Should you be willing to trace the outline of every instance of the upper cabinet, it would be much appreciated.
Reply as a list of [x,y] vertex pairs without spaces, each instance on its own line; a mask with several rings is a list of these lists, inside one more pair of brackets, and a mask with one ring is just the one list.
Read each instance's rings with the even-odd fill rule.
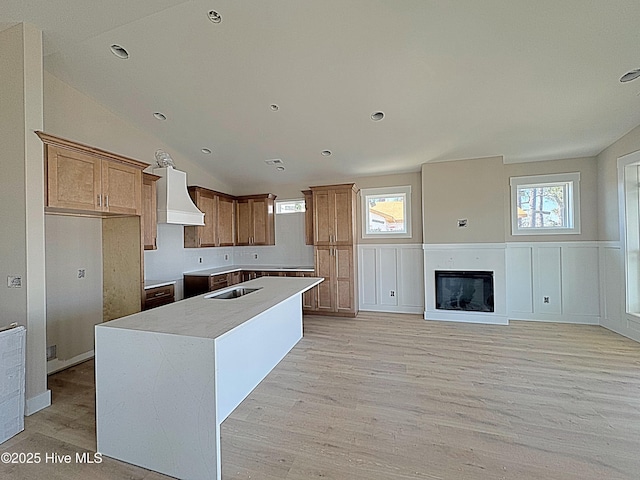
[[143,210],[141,218],[141,227],[143,234],[143,240],[144,250],[153,250],[157,249],[157,210],[156,181],[160,178],[159,176],[143,172],[142,200],[143,204]]
[[304,196],[305,204],[305,245],[314,245],[314,225],[313,202],[313,196],[311,190],[306,190],[302,191]]
[[311,187],[313,208],[313,236],[315,245],[351,245],[355,243],[356,233],[356,217],[355,213],[357,188],[354,184],[344,184],[340,185]]
[[142,215],[142,170],[149,164],[40,132],[36,132],[45,144],[45,166],[46,182],[45,207],[51,212],[76,212],[102,214]]
[[255,195],[236,197],[237,202],[236,223],[236,245],[275,245],[275,218],[274,211],[275,195],[271,194],[263,194],[261,195]]
[[188,190],[191,197],[198,209],[204,213],[205,226],[184,226],[184,248],[192,248],[230,246],[234,246],[234,223],[235,201],[234,197],[225,194],[200,187],[190,186]]

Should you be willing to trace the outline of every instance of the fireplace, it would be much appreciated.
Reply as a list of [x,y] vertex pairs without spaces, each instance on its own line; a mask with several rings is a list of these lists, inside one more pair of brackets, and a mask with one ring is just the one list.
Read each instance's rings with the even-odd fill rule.
[[494,312],[494,284],[492,271],[483,271],[435,270],[436,304],[436,309],[441,310],[471,311],[480,312]]

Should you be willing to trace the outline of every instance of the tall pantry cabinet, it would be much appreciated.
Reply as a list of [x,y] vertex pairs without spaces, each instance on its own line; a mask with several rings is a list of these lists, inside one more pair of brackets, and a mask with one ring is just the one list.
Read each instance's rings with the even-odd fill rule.
[[315,274],[320,277],[324,277],[325,281],[313,289],[312,303],[304,310],[309,313],[324,313],[333,315],[356,316],[358,312],[357,277],[357,257],[355,241],[357,237],[356,226],[356,215],[358,187],[354,184],[335,185],[311,187],[312,197]]

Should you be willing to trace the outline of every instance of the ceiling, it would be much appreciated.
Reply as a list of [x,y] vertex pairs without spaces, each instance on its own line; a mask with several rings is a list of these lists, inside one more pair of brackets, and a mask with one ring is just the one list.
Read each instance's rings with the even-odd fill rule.
[[[414,171],[426,162],[502,155],[508,163],[595,155],[640,123],[640,80],[623,84],[618,81],[624,73],[640,67],[640,2],[636,0],[459,0],[453,1],[431,0],[108,0],[2,0],[0,28],[25,20],[43,31],[46,70],[203,167],[229,186],[293,184],[307,185],[329,180]],[[129,51],[129,59],[118,59],[109,49],[115,43]],[[279,158],[284,162],[284,172],[265,164],[265,160]],[[223,20],[216,24],[208,19],[210,9],[219,12]],[[374,122],[370,114],[384,111],[384,120]],[[159,121],[152,113],[161,111],[168,119]]]

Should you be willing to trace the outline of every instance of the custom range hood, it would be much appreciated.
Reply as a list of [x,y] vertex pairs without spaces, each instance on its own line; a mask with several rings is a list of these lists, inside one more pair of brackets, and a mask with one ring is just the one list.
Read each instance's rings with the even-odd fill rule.
[[154,168],[153,173],[161,177],[156,183],[157,193],[157,222],[161,223],[187,225],[204,225],[204,215],[195,205],[187,192],[186,173],[175,169],[171,166],[166,166],[161,168]]

